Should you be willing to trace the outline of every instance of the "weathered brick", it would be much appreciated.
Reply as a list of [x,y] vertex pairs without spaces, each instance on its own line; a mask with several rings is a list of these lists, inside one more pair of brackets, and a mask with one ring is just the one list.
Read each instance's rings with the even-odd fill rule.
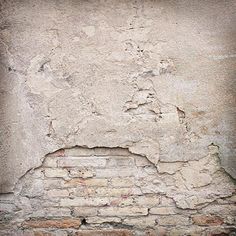
[[132,231],[124,229],[113,229],[111,230],[81,230],[76,232],[76,236],[134,236],[134,233],[133,235]]
[[[167,235],[172,236],[180,236],[184,235],[193,236],[204,236],[202,235],[206,236],[205,232],[204,232],[205,230],[201,228],[197,228],[190,226],[188,227],[173,227],[171,228],[169,234]],[[222,236],[224,235],[220,235],[218,236]]]
[[172,207],[153,207],[155,208],[151,208],[149,211],[150,214],[163,215],[171,215],[176,214],[176,208]]
[[98,148],[94,148],[95,155],[106,156],[129,156],[131,153],[127,150],[129,149],[119,148],[105,148],[102,147]]
[[96,216],[94,217],[88,217],[86,218],[86,222],[90,224],[99,224],[111,222],[114,223],[120,223],[121,221],[121,219],[117,217],[100,217]]
[[135,204],[140,206],[151,207],[159,205],[160,202],[160,198],[158,196],[154,195],[152,196],[137,196],[134,198],[134,202]]
[[45,207],[41,209],[40,206],[38,206],[36,211],[33,211],[30,216],[33,218],[37,218],[58,217],[71,217],[71,210],[68,208],[64,208],[53,206],[51,206]]
[[96,172],[96,177],[101,178],[105,178],[122,177],[128,177],[135,176],[136,172],[136,169],[134,168],[121,168],[123,169],[115,168],[111,169],[105,168],[107,169],[97,169]]
[[132,178],[112,178],[110,182],[112,186],[117,187],[130,187],[134,185],[134,179]]
[[90,156],[92,157],[70,157],[62,158],[58,160],[58,166],[61,167],[105,167],[106,165],[106,158],[104,157],[94,157]]
[[108,185],[108,180],[106,179],[97,179],[91,178],[93,179],[89,179],[75,178],[77,179],[72,179],[66,182],[65,185],[65,186],[70,187],[85,186],[90,187],[95,186],[100,187],[104,187]]
[[69,217],[71,214],[71,210],[68,208],[54,207],[50,207],[52,208],[48,208],[44,209],[45,213],[45,216],[48,217],[67,217],[65,216]]
[[124,220],[124,224],[131,225],[129,226],[134,226],[138,228],[142,228],[151,227],[155,226],[157,224],[156,220],[157,222],[157,216],[144,216],[146,217],[141,216],[143,217],[131,218],[127,218]]
[[77,219],[69,218],[67,219],[38,219],[25,221],[23,224],[23,227],[28,228],[79,228],[81,224],[81,223],[80,219]]
[[132,196],[123,196],[119,197],[112,197],[108,198],[110,199],[110,206],[121,206],[121,207],[134,205],[134,200]]
[[116,156],[112,156],[108,158],[107,159],[107,165],[106,163],[107,168],[112,167],[117,167],[128,166],[132,166],[136,165],[134,163],[134,159],[131,157]]
[[92,198],[79,197],[72,199],[68,198],[62,199],[60,201],[60,205],[63,206],[67,207],[74,206],[105,206],[109,204],[109,199],[104,197],[102,198]]
[[137,192],[139,189],[136,190],[135,188],[131,189],[133,188],[97,188],[95,192],[96,195],[99,196],[129,196],[135,194],[136,191],[137,194],[141,192]]
[[68,176],[68,171],[65,169],[56,168],[52,169],[53,168],[48,168],[46,169],[45,170],[45,176],[51,178],[67,178]]
[[236,234],[236,229],[235,227],[229,228],[224,227],[220,228],[216,227],[218,228],[209,227],[206,233],[206,236],[235,236]]
[[72,188],[68,188],[69,193],[70,191],[70,196],[73,197],[89,197],[96,196],[96,191],[97,187],[95,186],[91,186],[89,187],[81,185],[77,185],[79,186]]
[[73,211],[73,215],[77,217],[78,216],[84,216],[82,217],[89,216],[96,216],[98,212],[97,208],[91,207],[75,207]]
[[51,189],[53,190],[48,190],[47,193],[48,197],[52,198],[56,197],[54,198],[59,197],[65,197],[69,196],[69,194],[68,190],[62,189]]
[[224,221],[223,220],[221,217],[214,215],[196,215],[192,217],[193,223],[201,226],[214,226],[223,224]]
[[148,213],[148,208],[136,207],[106,207],[108,208],[103,208],[98,211],[99,213],[99,215],[108,216],[132,216],[147,215]]
[[55,188],[59,188],[57,189],[61,188],[64,182],[65,181],[63,181],[59,179],[47,179],[43,181],[44,187],[46,190]]
[[188,216],[174,215],[169,215],[167,216],[159,216],[157,220],[158,221],[158,225],[164,226],[168,226],[185,225],[189,225],[190,223],[189,218]]
[[81,168],[71,168],[68,170],[69,174],[70,177],[75,178],[73,177],[82,178],[90,178],[94,176],[95,176],[95,170],[91,168],[79,167]]

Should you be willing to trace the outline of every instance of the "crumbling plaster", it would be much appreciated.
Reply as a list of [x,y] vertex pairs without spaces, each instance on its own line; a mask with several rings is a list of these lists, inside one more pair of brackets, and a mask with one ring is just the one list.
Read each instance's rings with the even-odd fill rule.
[[208,152],[208,146],[213,144],[219,147],[219,155],[222,166],[232,177],[236,177],[234,142],[235,114],[235,105],[233,95],[233,83],[235,63],[235,33],[233,27],[235,21],[234,10],[236,1],[76,1],[40,1],[1,1],[1,94],[1,192],[12,192],[16,181],[30,169],[40,166],[44,156],[58,149],[76,146],[97,147],[118,147],[127,148],[132,152],[145,156],[158,167],[158,162],[184,162],[201,160]]

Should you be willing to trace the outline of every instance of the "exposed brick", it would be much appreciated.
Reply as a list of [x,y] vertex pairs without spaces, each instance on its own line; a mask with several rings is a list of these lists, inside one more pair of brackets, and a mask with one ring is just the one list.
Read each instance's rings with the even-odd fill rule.
[[94,217],[90,217],[86,218],[86,222],[90,224],[99,224],[111,222],[114,223],[120,223],[121,221],[121,219],[117,217],[100,217],[96,216]]
[[47,193],[48,197],[52,198],[61,197],[65,197],[69,196],[69,194],[68,190],[62,189],[55,189],[47,191]]
[[51,178],[67,178],[68,176],[68,171],[66,169],[62,169],[56,168],[54,169],[48,168],[46,169],[45,170],[45,176]]
[[153,207],[155,208],[151,208],[149,212],[150,214],[165,215],[169,215],[176,214],[176,209],[173,207]]
[[108,156],[129,156],[131,153],[127,150],[129,149],[119,148],[107,148],[101,147],[99,148],[94,148],[95,155],[98,155],[103,156],[101,155]]
[[58,166],[61,167],[105,167],[106,165],[106,161],[107,161],[105,157],[95,157],[89,156],[91,157],[70,157],[62,158],[58,160]]
[[160,204],[160,200],[158,196],[154,195],[152,196],[140,196],[134,197],[134,202],[136,205],[148,207],[152,207],[156,206]]
[[65,181],[63,181],[59,179],[47,179],[43,181],[44,187],[47,191],[48,190],[55,188],[59,188],[57,189],[61,188],[64,182]]
[[107,188],[103,187],[89,186],[90,187],[84,186],[80,186],[80,187],[69,189],[71,194],[71,196],[86,197],[118,197],[127,198],[131,196],[139,195],[141,194],[141,190],[140,189],[135,187],[133,188],[113,188],[109,187]]
[[61,199],[60,201],[60,205],[63,206],[67,207],[74,206],[105,206],[109,204],[109,199],[104,197],[102,198],[94,198],[76,197],[78,198],[70,199],[71,198]]
[[184,235],[191,236],[204,236],[202,235],[206,236],[205,232],[204,232],[205,230],[199,227],[195,228],[197,227],[188,226],[190,227],[171,227],[170,231],[168,235],[169,236],[180,236]]
[[146,215],[148,214],[148,210],[147,208],[137,207],[106,207],[108,208],[103,208],[99,210],[99,215],[110,216],[133,216]]
[[82,178],[90,178],[94,176],[95,176],[95,170],[91,168],[86,168],[83,167],[79,168],[71,168],[68,170],[69,174],[69,176],[75,178],[73,177]]
[[89,179],[75,178],[77,179],[72,179],[66,182],[65,185],[65,186],[70,187],[85,186],[90,187],[94,186],[101,187],[106,187],[108,184],[108,180],[106,179]]
[[23,227],[28,228],[79,228],[81,224],[81,223],[80,219],[77,219],[69,218],[67,219],[38,219],[25,221],[23,224]]
[[96,216],[98,212],[98,210],[96,208],[92,207],[75,207],[73,213],[74,216],[84,216],[82,217],[89,216]]
[[164,226],[168,226],[185,225],[189,225],[190,223],[189,218],[188,216],[174,215],[169,215],[167,216],[160,216],[157,218],[158,224],[159,225]]
[[145,232],[145,236],[167,236],[167,232],[166,228],[160,227],[156,228],[158,229],[152,230],[153,229],[147,230]]
[[130,187],[134,185],[134,179],[132,178],[112,178],[111,181],[111,185],[115,187]]
[[38,209],[31,214],[31,217],[36,218],[55,217],[71,217],[71,210],[69,208],[53,207],[46,207],[42,209]]
[[129,206],[134,205],[134,200],[132,196],[123,196],[119,197],[112,197],[108,198],[110,199],[110,206],[120,206],[124,207],[125,206]]
[[135,235],[131,231],[124,229],[113,229],[111,230],[81,230],[77,232],[76,231],[76,236],[133,236]]
[[97,169],[96,172],[96,176],[99,178],[105,178],[122,177],[128,177],[135,176],[136,172],[136,169],[134,168],[126,168],[128,167],[120,169],[119,168],[107,169],[109,168],[103,169]]
[[[99,196],[127,196],[135,194],[136,189],[135,188],[131,189],[133,188],[97,188],[95,192],[96,195]],[[141,192],[136,192],[137,194]]]
[[196,215],[192,217],[193,223],[198,225],[205,226],[214,226],[223,224],[224,221],[223,220],[221,217],[213,215]]
[[71,210],[68,208],[54,207],[49,208],[44,209],[45,211],[45,216],[48,217],[69,217],[71,214]]
[[148,227],[152,227],[156,225],[157,223],[157,216],[146,216],[144,217],[130,218],[126,218],[124,221],[124,223],[131,226],[135,226],[135,227],[143,229],[144,228]]
[[133,166],[135,165],[134,163],[134,159],[131,157],[114,156],[111,157],[107,159],[107,163],[106,165],[108,168],[111,167],[129,166]]

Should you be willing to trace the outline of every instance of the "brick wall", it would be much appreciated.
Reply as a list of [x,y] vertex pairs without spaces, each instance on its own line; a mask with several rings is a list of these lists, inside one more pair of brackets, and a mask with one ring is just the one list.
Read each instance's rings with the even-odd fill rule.
[[[201,167],[197,166],[198,162],[185,164],[186,163],[161,163],[156,167],[144,157],[130,153],[127,149],[117,148],[90,148],[76,147],[68,149],[62,149],[46,156],[41,166],[25,174],[17,184],[14,195],[10,194],[1,195],[1,212],[3,216],[1,224],[2,235],[12,235],[17,231],[16,235],[84,235],[124,236],[133,235],[183,235],[183,232],[193,235],[230,235],[234,230],[235,196],[225,198],[219,196],[215,182],[209,175],[221,174],[215,155],[210,155],[202,160]],[[201,191],[208,186],[208,195],[202,196]],[[228,182],[227,191],[232,187]],[[182,180],[176,181],[180,176]]]

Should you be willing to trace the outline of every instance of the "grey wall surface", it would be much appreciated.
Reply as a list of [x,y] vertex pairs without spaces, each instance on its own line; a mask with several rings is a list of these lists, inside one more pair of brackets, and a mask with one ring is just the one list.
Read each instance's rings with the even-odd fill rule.
[[41,165],[45,155],[59,149],[77,146],[94,147],[116,147],[127,148],[131,152],[144,156],[158,167],[159,163],[172,163],[197,161],[208,155],[208,147],[212,145],[217,147],[221,166],[234,178],[236,177],[235,158],[235,77],[236,48],[235,15],[236,4],[234,0],[220,1],[212,0],[204,1],[186,0],[170,1],[59,1],[15,1],[1,1],[1,31],[0,44],[1,56],[0,71],[1,75],[0,86],[0,144],[1,152],[0,165],[1,193],[13,192],[15,184],[29,170]]

